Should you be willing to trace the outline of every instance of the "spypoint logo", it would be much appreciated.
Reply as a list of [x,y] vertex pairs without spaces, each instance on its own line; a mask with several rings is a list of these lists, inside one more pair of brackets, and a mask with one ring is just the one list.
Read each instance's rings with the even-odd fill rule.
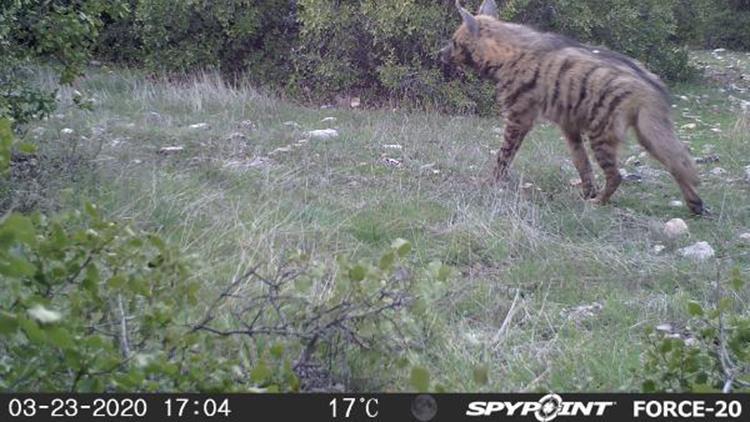
[[536,402],[514,402],[504,401],[484,402],[478,401],[470,403],[466,412],[466,416],[490,416],[497,414],[510,417],[515,416],[523,417],[532,415],[540,422],[550,422],[560,416],[602,416],[608,408],[614,406],[616,402],[602,401],[583,402],[579,401],[564,401],[558,394],[548,394]]

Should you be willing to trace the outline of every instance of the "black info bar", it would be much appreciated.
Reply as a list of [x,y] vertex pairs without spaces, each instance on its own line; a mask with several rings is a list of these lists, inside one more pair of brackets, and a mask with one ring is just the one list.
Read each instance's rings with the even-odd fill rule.
[[750,394],[527,394],[88,394],[20,393],[0,395],[0,421],[124,420],[137,421],[273,421],[416,421],[420,422],[495,421],[569,422],[578,421],[672,421],[687,420],[710,421],[750,421]]

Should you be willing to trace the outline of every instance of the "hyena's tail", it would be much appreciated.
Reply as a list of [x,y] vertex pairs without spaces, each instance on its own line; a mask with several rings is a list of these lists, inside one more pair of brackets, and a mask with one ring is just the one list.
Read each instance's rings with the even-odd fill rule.
[[686,147],[679,141],[674,132],[672,122],[669,116],[670,112],[668,105],[647,100],[638,108],[635,127],[637,138],[642,146],[665,166],[674,177],[682,191],[687,205],[692,212],[699,215],[704,213],[703,202],[697,193],[697,187],[699,183],[698,173],[695,164]]

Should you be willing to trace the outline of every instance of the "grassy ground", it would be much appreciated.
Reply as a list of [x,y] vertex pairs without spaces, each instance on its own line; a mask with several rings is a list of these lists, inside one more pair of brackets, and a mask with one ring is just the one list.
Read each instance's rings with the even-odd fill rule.
[[[156,231],[202,259],[207,288],[223,286],[240,266],[279,260],[284,251],[302,249],[324,261],[338,254],[375,257],[397,237],[413,241],[417,262],[440,260],[454,267],[447,295],[430,299],[422,346],[405,351],[410,363],[427,367],[436,381],[455,391],[478,390],[470,374],[479,365],[488,367],[489,390],[609,391],[638,388],[632,377],[639,364],[645,325],[666,323],[681,327],[687,321],[686,304],[690,299],[710,303],[713,282],[738,266],[746,276],[750,271],[749,245],[737,237],[750,229],[750,184],[744,180],[744,167],[750,165],[750,114],[741,112],[743,101],[750,100],[747,80],[720,71],[729,60],[738,74],[750,74],[750,57],[744,54],[700,53],[696,58],[711,67],[711,81],[675,88],[675,117],[682,137],[698,157],[717,155],[720,161],[700,165],[703,182],[700,191],[713,214],[712,218],[692,218],[685,207],[670,206],[672,200],[681,200],[677,186],[653,159],[638,157],[642,151],[632,138],[621,150],[626,171],[642,175],[643,181],[622,184],[611,205],[596,208],[580,200],[578,189],[569,182],[578,176],[556,128],[540,125],[527,140],[514,164],[515,182],[501,189],[482,185],[500,141],[501,120],[384,110],[311,109],[262,95],[249,88],[229,89],[212,75],[185,82],[153,81],[126,71],[95,70],[79,87],[97,100],[92,113],[71,106],[70,91],[61,91],[62,105],[54,117],[30,129],[27,136],[49,154],[83,154],[91,159],[82,173],[54,184],[54,201],[66,210],[91,199],[110,215]],[[408,388],[408,372],[383,374],[354,355],[333,371],[351,388],[402,390]],[[716,248],[717,258],[701,264],[679,257],[677,249],[704,240]],[[691,236],[670,241],[662,233],[663,223],[676,216],[687,220]],[[309,129],[338,128],[339,138],[301,142]],[[182,152],[159,153],[161,147],[182,146]],[[719,176],[711,173],[718,166],[727,172]]]

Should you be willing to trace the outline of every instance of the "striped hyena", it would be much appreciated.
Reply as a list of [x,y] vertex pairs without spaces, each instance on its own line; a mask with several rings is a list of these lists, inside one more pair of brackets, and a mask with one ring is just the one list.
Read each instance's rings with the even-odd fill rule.
[[[703,203],[696,190],[698,178],[694,162],[687,149],[675,136],[670,115],[671,110],[668,92],[664,84],[635,60],[615,52],[591,47],[559,35],[538,32],[528,27],[498,20],[495,0],[485,0],[474,17],[455,1],[464,22],[441,53],[442,62],[469,66],[496,83],[498,100],[503,107],[506,122],[503,145],[497,156],[494,177],[497,182],[505,177],[509,166],[526,135],[539,117],[555,122],[562,130],[581,178],[584,197],[600,204],[606,203],[621,183],[617,162],[617,147],[623,140],[629,127],[633,127],[640,144],[666,167],[676,180],[691,211],[697,214],[704,213]],[[605,187],[598,194],[593,180],[591,167],[583,142],[584,137],[588,138],[595,158],[606,177]]]

